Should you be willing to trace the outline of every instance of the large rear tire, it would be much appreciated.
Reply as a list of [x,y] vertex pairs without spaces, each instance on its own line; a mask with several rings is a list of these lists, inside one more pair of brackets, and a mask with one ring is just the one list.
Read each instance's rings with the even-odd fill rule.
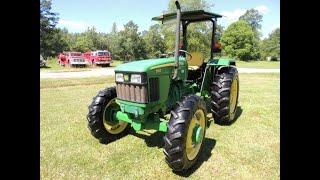
[[116,96],[116,87],[111,87],[99,92],[93,99],[92,103],[89,107],[89,113],[87,116],[88,124],[88,128],[93,136],[98,139],[102,143],[108,143],[118,139],[124,136],[128,133],[130,126],[127,122],[117,120],[115,116],[116,111],[120,110],[119,105],[115,102]]
[[168,129],[164,137],[165,146],[163,151],[166,157],[165,158],[167,164],[175,171],[182,171],[190,168],[197,160],[199,156],[201,149],[203,140],[205,136],[207,121],[207,113],[205,103],[200,97],[193,95],[189,95],[185,97],[180,101],[178,101],[176,106],[171,112],[171,117],[167,125]]
[[212,86],[211,97],[211,105],[212,109],[211,109],[215,123],[221,125],[228,125],[232,123],[235,119],[235,115],[237,111],[237,107],[239,94],[239,80],[237,68],[229,67],[227,68],[223,68],[219,70],[217,74],[215,74],[214,79]]

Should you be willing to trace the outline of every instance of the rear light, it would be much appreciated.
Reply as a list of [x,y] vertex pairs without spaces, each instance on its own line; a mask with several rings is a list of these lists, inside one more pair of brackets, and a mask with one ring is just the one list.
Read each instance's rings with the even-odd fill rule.
[[220,49],[221,48],[221,44],[219,43],[214,43],[214,48],[216,49]]

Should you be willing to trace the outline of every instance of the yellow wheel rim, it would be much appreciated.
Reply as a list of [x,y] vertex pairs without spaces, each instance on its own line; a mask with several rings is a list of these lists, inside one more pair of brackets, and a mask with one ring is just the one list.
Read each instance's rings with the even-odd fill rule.
[[[193,160],[197,155],[199,151],[204,137],[205,125],[205,117],[204,112],[202,109],[198,109],[192,118],[188,129],[186,144],[186,149],[187,157],[189,160]],[[196,131],[200,129],[202,129],[200,140],[197,142],[196,143],[195,137]]]
[[232,84],[231,89],[229,103],[230,104],[229,109],[230,109],[229,114],[231,120],[233,120],[235,115],[236,106],[238,93],[238,79],[234,79]]
[[115,102],[115,98],[108,103],[104,110],[103,117],[103,123],[106,130],[111,134],[118,134],[125,130],[128,124],[127,122],[117,120],[115,116],[116,111],[120,110],[120,109],[119,105]]

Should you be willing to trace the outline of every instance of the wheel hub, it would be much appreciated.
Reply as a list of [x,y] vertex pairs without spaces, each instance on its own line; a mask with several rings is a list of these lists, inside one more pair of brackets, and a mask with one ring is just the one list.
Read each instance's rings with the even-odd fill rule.
[[199,151],[204,137],[205,125],[205,118],[204,111],[200,109],[198,109],[191,120],[188,131],[186,145],[187,157],[189,160],[193,160],[197,155]]
[[200,125],[196,125],[193,131],[193,137],[192,137],[194,145],[195,144],[197,144],[202,141],[203,135],[203,129]]
[[116,102],[115,103],[115,98],[109,102],[104,110],[103,123],[107,131],[112,134],[118,134],[120,133],[126,128],[128,124],[127,122],[119,121],[116,117],[116,112],[120,110],[120,108]]

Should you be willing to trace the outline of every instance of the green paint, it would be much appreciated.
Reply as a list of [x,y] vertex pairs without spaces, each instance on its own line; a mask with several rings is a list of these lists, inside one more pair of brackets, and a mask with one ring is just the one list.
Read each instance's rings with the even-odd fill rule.
[[118,99],[116,99],[116,102],[120,104],[124,104],[132,106],[142,107],[143,108],[147,107],[147,104],[143,104],[132,102],[125,101]]
[[235,60],[233,59],[211,59],[213,60],[209,60],[207,64],[207,66],[217,66],[215,65],[222,66],[226,66],[235,65]]
[[[119,72],[123,71],[128,72],[128,71],[137,72],[149,72],[151,69],[152,68],[156,66],[168,64],[176,62],[174,57],[171,57],[169,58],[151,59],[134,61],[129,63],[122,64],[118,66],[115,68],[115,72]],[[181,57],[179,58],[179,62],[185,62],[186,62],[185,58]],[[155,69],[154,72],[155,73],[156,73]],[[173,64],[172,67],[173,69]],[[183,63],[185,64],[187,63]]]
[[134,121],[131,123],[131,125],[135,131],[143,130],[142,129],[142,124]]
[[194,132],[195,135],[194,138],[193,137],[195,143],[197,143],[201,142],[203,135],[203,131],[202,127],[198,125],[198,126],[195,127],[195,132],[194,130],[195,134]]
[[166,127],[167,122],[161,121],[157,122],[149,122],[144,124],[144,129],[152,129],[164,132],[168,131],[167,130],[167,125]]
[[124,121],[130,123],[134,130],[137,131],[141,130],[142,129],[141,122],[136,121],[138,120],[132,119],[130,118],[127,113],[123,113],[120,111],[119,110],[116,114],[116,118],[119,120]]
[[165,121],[161,122],[160,121],[159,127],[159,131],[166,132],[167,130],[167,124],[166,126],[167,122],[163,122]]
[[148,119],[145,123],[143,123],[134,118],[130,118],[127,113],[123,113],[120,111],[119,110],[116,114],[116,118],[119,120],[124,121],[130,123],[134,130],[137,131],[144,129],[153,129],[158,130],[164,132],[168,131],[167,130],[166,122],[164,121],[160,121],[159,115],[150,116],[149,114]]
[[124,103],[121,103],[120,106],[121,111],[123,112],[132,113],[130,114],[144,115],[145,113],[145,108],[142,108],[138,106],[133,105],[135,104],[131,105],[128,105]]

